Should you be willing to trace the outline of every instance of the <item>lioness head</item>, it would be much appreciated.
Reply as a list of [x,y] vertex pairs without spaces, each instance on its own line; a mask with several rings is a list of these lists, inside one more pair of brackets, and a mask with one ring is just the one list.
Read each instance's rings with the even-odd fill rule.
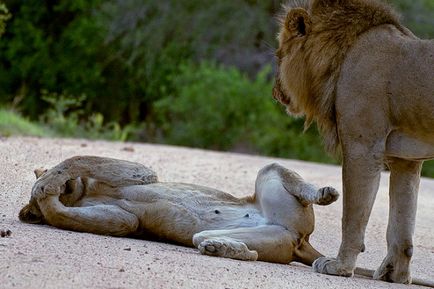
[[[27,204],[20,210],[19,214],[19,218],[22,222],[34,224],[41,224],[45,223],[43,215],[36,200],[32,198],[31,198],[28,204]],[[34,172],[37,180],[39,178],[48,170],[45,169],[36,169]]]

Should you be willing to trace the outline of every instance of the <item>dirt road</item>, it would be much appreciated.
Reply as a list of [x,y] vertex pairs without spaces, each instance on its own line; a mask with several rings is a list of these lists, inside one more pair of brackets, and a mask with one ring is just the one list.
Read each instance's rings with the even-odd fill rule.
[[[277,162],[298,172],[307,180],[322,186],[331,185],[341,191],[340,167],[296,161],[146,144],[132,144],[75,140],[24,138],[0,138],[0,229],[9,229],[13,234],[9,237],[0,238],[0,288],[189,288],[271,288],[319,288],[419,288],[415,286],[398,285],[358,278],[342,278],[316,274],[308,267],[299,264],[283,265],[260,262],[243,262],[227,259],[203,256],[194,249],[167,244],[126,238],[117,238],[65,231],[46,226],[23,224],[17,218],[19,210],[28,200],[34,179],[33,170],[38,167],[50,167],[67,158],[76,155],[95,155],[119,158],[142,163],[151,167],[157,172],[161,181],[178,181],[195,183],[218,188],[238,196],[252,194],[257,171],[263,166],[272,162]],[[434,280],[434,180],[423,179],[421,183],[412,268],[413,276]],[[374,269],[379,265],[386,252],[385,234],[388,212],[388,175],[384,174],[367,232],[365,253],[360,256],[358,265]],[[326,255],[335,255],[339,247],[340,237],[341,199],[334,204],[326,207],[316,207],[316,229],[311,239],[314,246]]]

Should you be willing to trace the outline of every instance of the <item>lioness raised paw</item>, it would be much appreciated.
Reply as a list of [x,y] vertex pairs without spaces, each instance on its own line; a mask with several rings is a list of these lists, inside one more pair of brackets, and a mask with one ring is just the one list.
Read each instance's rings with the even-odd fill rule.
[[321,257],[320,257],[313,262],[312,266],[315,272],[323,274],[340,276],[347,277],[352,277],[354,273],[353,274],[353,270],[349,270],[343,269],[341,265],[339,263],[335,258]]
[[32,189],[31,196],[31,197],[37,200],[43,199],[47,197],[48,196],[53,196],[60,195],[62,191],[62,188],[57,186],[51,186],[53,185],[47,183],[41,182],[41,184],[36,183]]
[[198,247],[201,253],[205,255],[216,256],[235,259],[249,261],[256,261],[258,257],[258,252],[249,250],[246,244],[232,240],[218,239],[208,239],[201,242]]
[[339,194],[337,190],[335,188],[331,187],[323,187],[318,190],[318,199],[317,204],[320,205],[328,205],[334,202],[339,198]]
[[31,193],[31,197],[37,200],[42,199],[48,196],[53,196],[60,195],[65,189],[66,182],[64,181],[55,174],[49,172],[44,174],[39,178],[38,178],[33,187]]

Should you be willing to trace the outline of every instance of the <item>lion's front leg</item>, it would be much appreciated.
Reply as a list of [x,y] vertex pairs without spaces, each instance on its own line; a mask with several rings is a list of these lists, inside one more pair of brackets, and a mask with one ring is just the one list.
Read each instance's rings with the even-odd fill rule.
[[422,162],[418,161],[410,161],[398,159],[394,159],[389,162],[389,166],[391,171],[390,182],[390,197],[389,220],[387,234],[388,253],[381,265],[374,274],[374,278],[399,283],[411,283],[409,266],[413,252],[413,242],[412,242],[414,231],[418,189],[419,185]]
[[343,207],[342,230],[342,241],[337,259],[324,257],[318,258],[313,265],[315,271],[320,273],[343,276],[352,276],[356,264],[356,260],[359,253],[364,250],[364,239],[365,231],[379,185],[380,175],[382,164],[381,158],[374,157],[373,153],[368,150],[364,150],[362,146],[356,147],[356,150],[351,152],[344,152],[343,169]]

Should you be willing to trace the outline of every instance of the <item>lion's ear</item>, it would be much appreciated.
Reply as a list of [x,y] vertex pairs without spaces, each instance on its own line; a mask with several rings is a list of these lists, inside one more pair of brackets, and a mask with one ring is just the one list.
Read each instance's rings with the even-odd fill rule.
[[35,168],[34,173],[36,177],[36,179],[40,178],[41,176],[47,172],[47,169],[39,168],[37,169],[36,170]]
[[310,31],[311,25],[311,19],[309,14],[305,9],[301,8],[294,8],[289,11],[286,17],[285,24],[285,28],[290,32],[294,32],[298,34],[299,36],[303,36],[307,35]]

